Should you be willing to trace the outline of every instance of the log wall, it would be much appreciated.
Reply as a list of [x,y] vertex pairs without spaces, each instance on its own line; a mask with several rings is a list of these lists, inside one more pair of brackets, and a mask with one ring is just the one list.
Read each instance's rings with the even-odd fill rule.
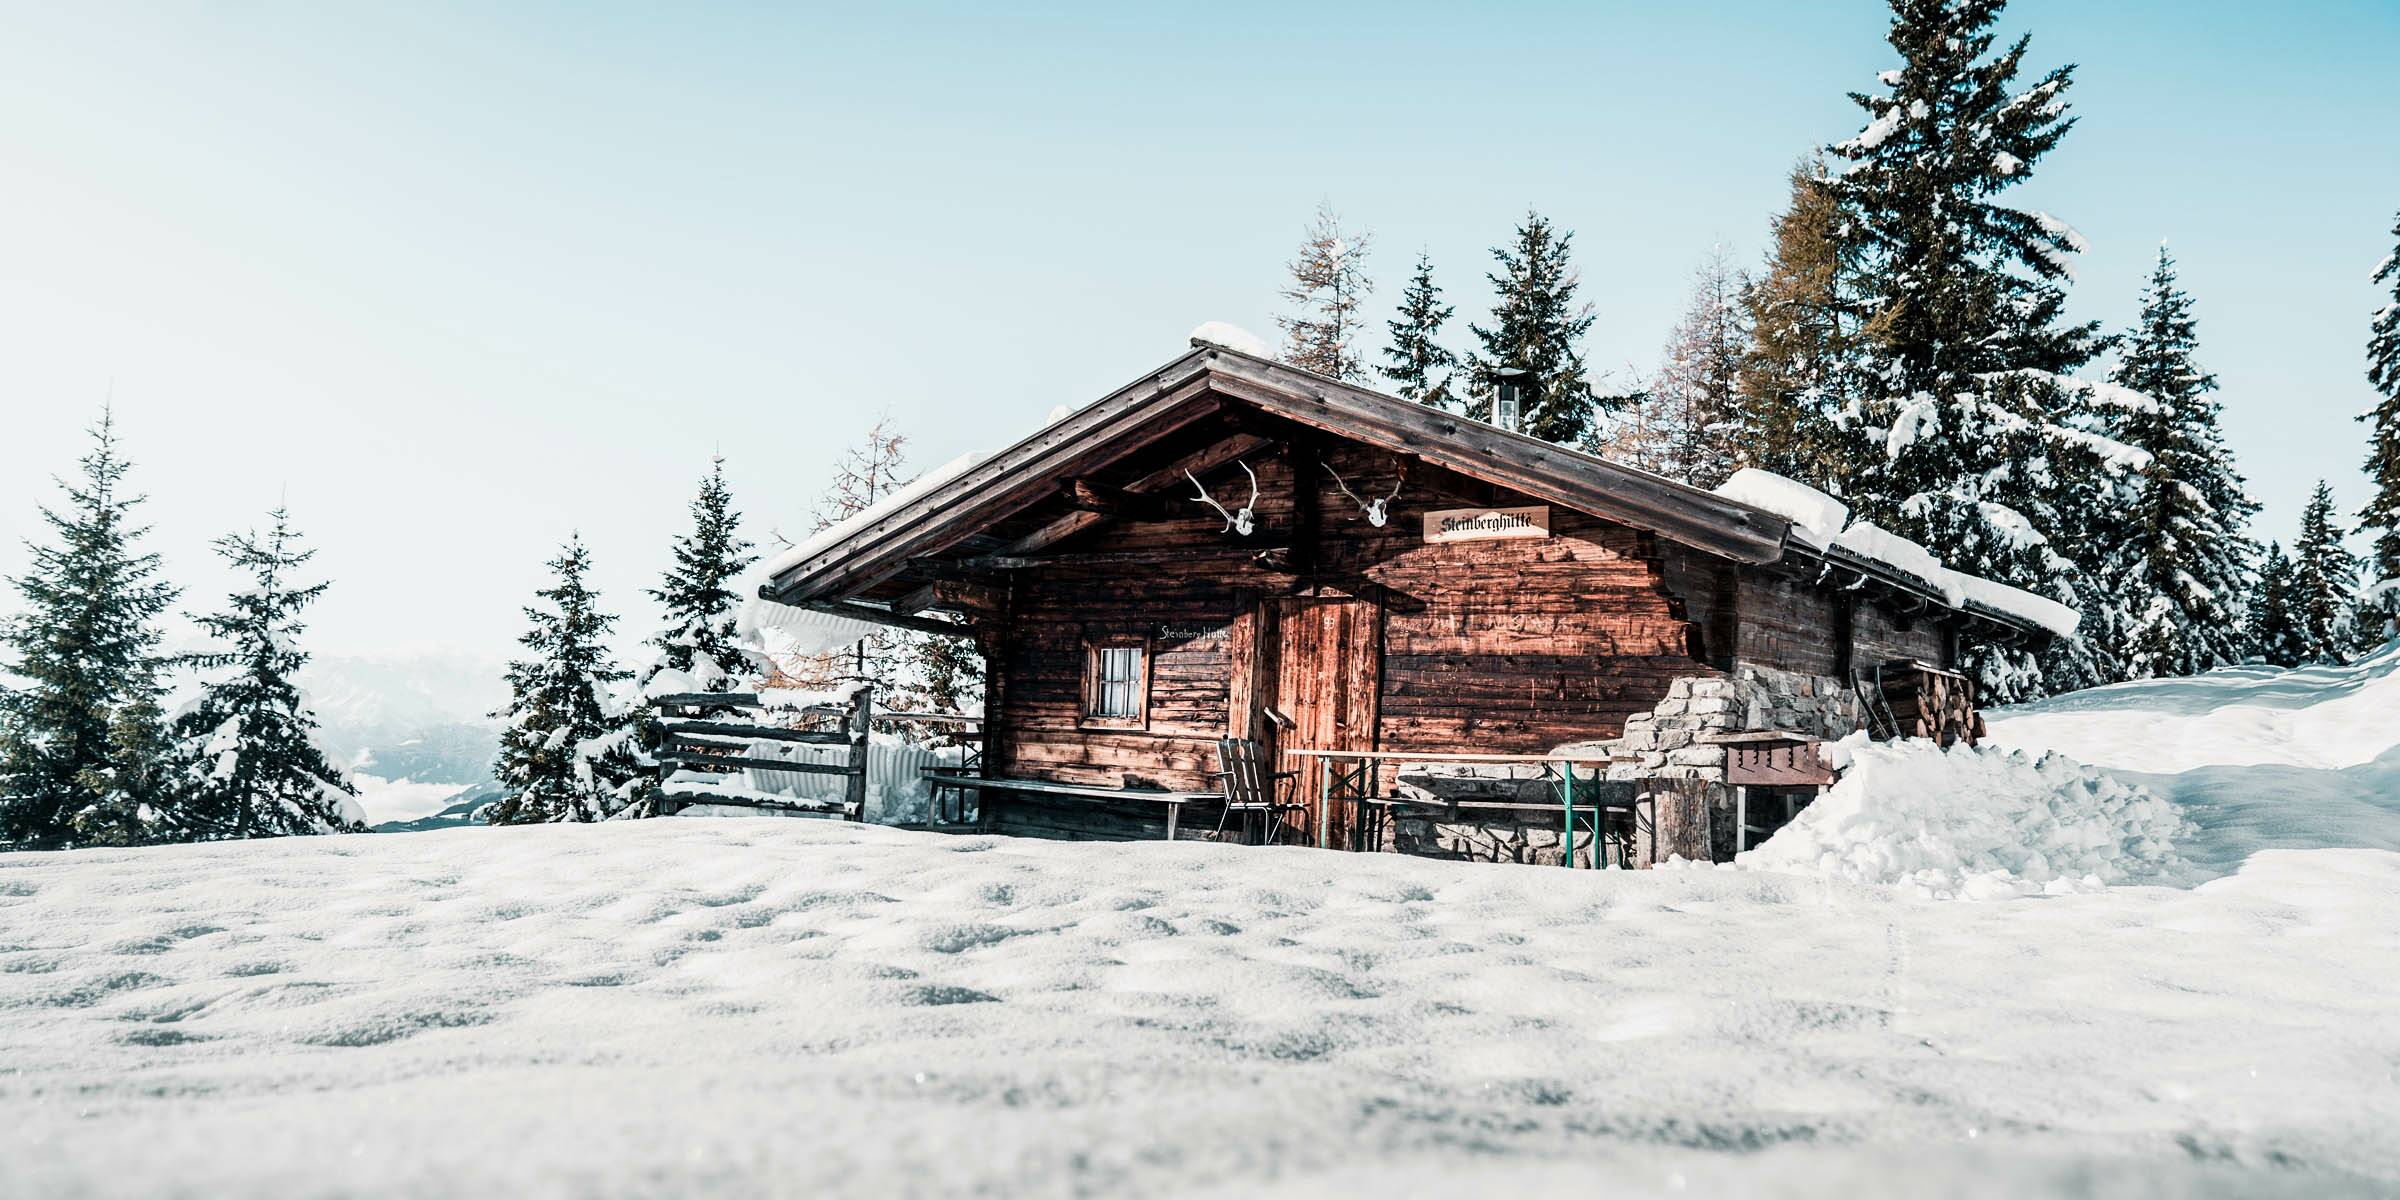
[[[993,721],[990,754],[997,773],[1083,783],[1202,787],[1215,763],[1214,743],[1234,721],[1236,626],[1266,597],[1295,594],[1376,595],[1385,607],[1378,743],[1427,750],[1540,751],[1568,741],[1615,737],[1628,717],[1656,705],[1675,677],[1712,673],[1703,655],[1730,661],[1735,642],[1733,569],[1626,527],[1553,507],[1551,538],[1424,544],[1423,514],[1434,509],[1539,503],[1438,469],[1415,467],[1382,528],[1373,527],[1333,480],[1336,472],[1361,496],[1380,497],[1392,488],[1395,461],[1378,451],[1338,445],[1246,460],[1261,480],[1257,530],[1247,540],[1223,531],[1223,521],[1195,501],[1167,522],[1108,522],[1050,549],[1064,561],[1012,573]],[[1153,671],[1148,727],[1134,731],[1082,728],[1080,700],[1087,637],[1134,630],[1153,636]],[[1249,493],[1242,471],[1229,466],[1206,477],[1214,495],[1231,509]],[[1289,548],[1263,565],[1244,551]],[[1311,493],[1309,502],[1294,502],[1295,479]]]
[[[1842,595],[1763,568],[1743,568],[1622,525],[1551,506],[1552,537],[1426,545],[1422,525],[1428,510],[1540,502],[1437,468],[1414,464],[1380,529],[1337,486],[1336,473],[1360,497],[1386,496],[1399,466],[1393,456],[1350,443],[1291,440],[1292,430],[1271,430],[1281,447],[1244,456],[1260,482],[1254,534],[1238,538],[1185,487],[1161,489],[1166,520],[1106,520],[1043,549],[1044,565],[1009,571],[996,630],[989,759],[996,774],[1112,786],[1206,788],[1219,736],[1262,732],[1246,722],[1252,696],[1273,700],[1271,599],[1295,595],[1375,597],[1383,607],[1377,745],[1427,751],[1540,752],[1564,743],[1618,737],[1630,717],[1652,711],[1678,677],[1726,678],[1740,664],[1833,677],[1845,618],[1859,665],[1906,657],[1946,666],[1944,631],[1931,619],[1911,623],[1878,600]],[[1131,633],[1152,639],[1148,720],[1140,729],[1093,728],[1081,718],[1086,643],[1091,637]],[[1248,479],[1230,463],[1203,476],[1217,501],[1236,509],[1248,494]]]

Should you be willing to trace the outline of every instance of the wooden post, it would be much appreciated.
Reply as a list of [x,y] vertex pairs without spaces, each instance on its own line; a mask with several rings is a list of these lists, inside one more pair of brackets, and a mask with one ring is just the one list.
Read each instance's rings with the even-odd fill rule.
[[872,684],[863,682],[854,697],[852,711],[846,723],[851,739],[848,777],[846,781],[845,807],[850,821],[862,821],[866,801],[871,742]]
[[1644,785],[1655,796],[1652,844],[1644,861],[1655,864],[1676,856],[1699,862],[1711,861],[1710,800],[1715,786],[1706,780],[1675,777],[1647,780]]

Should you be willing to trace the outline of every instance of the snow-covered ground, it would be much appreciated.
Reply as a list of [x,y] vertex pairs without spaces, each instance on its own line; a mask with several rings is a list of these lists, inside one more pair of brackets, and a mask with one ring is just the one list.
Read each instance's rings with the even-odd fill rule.
[[[2400,720],[2294,715],[2395,686],[2392,657],[2342,672],[2148,685],[2001,715],[1994,736],[2022,743],[2045,734],[2101,759],[2117,735],[2217,745],[2178,721],[2278,727],[2228,710],[2269,701],[2296,738],[2337,723],[2360,739],[2353,753],[2256,741],[2240,764],[2141,763],[2175,815],[2110,781],[2079,782],[2112,814],[2097,824],[2054,813],[2059,846],[2097,828],[2127,844],[2172,827],[2184,867],[2172,880],[1973,903],[1787,869],[1586,872],[1200,844],[1051,844],[788,820],[662,821],[0,857],[0,1195],[241,1194],[1342,1195],[2377,1195],[2400,1187],[2400,879],[2389,771]],[[1859,799],[1845,820],[1906,820],[1979,855],[1930,804]],[[1997,787],[2020,768],[1958,767],[1975,787]],[[2074,866],[2118,862],[2091,840]]]
[[2358,847],[2400,851],[2400,641],[2354,664],[2285,670],[2271,667],[2232,668],[2190,678],[2119,684],[1988,714],[1992,742],[2032,750],[2051,749],[2145,786],[2177,803],[2195,827],[2178,845],[2184,856],[2214,871],[2232,871],[2257,850],[2273,848]]

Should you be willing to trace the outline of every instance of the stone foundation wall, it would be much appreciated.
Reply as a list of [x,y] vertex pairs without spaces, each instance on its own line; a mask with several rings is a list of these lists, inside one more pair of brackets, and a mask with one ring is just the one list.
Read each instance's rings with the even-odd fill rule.
[[[1864,724],[1863,707],[1850,689],[1836,679],[1745,665],[1729,677],[1689,677],[1673,681],[1668,697],[1650,712],[1630,717],[1617,743],[1570,743],[1553,751],[1576,752],[1607,748],[1639,759],[1609,766],[1610,780],[1686,779],[1719,784],[1725,777],[1726,748],[1699,740],[1710,733],[1782,730],[1830,740],[1845,736]],[[1521,803],[1533,806],[1521,811],[1492,811],[1453,821],[1396,814],[1385,833],[1383,849],[1431,857],[1556,865],[1561,861],[1560,817],[1540,768],[1458,764],[1405,765],[1397,779],[1399,794],[1426,799]],[[1578,838],[1576,864],[1587,864],[1592,850]],[[1648,848],[1638,848],[1635,862],[1643,861]]]
[[1743,666],[1731,677],[1689,677],[1672,681],[1669,696],[1647,713],[1630,717],[1617,747],[1620,753],[1639,756],[1638,761],[1612,765],[1611,779],[1690,778],[1722,782],[1725,772],[1726,748],[1701,741],[1708,734],[1780,730],[1833,741],[1864,725],[1863,705],[1849,687],[1832,677],[1807,675],[1756,666]]

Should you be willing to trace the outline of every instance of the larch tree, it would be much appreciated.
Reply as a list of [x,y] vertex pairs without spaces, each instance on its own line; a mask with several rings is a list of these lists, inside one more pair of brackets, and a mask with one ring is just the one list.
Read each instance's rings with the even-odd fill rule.
[[1290,281],[1281,294],[1295,311],[1276,319],[1285,336],[1283,359],[1295,366],[1350,383],[1368,380],[1369,370],[1356,342],[1363,325],[1361,307],[1373,284],[1364,272],[1364,258],[1373,237],[1370,231],[1347,232],[1329,204],[1321,204],[1305,235],[1300,251],[1289,265]]
[[111,411],[104,409],[76,482],[61,481],[67,502],[40,511],[55,541],[30,544],[27,573],[9,580],[20,595],[20,609],[0,632],[8,657],[0,666],[0,804],[0,847],[57,848],[88,840],[134,843],[170,835],[157,821],[165,802],[157,756],[166,743],[162,702],[167,661],[160,653],[157,622],[178,592],[159,578],[160,557],[137,547],[147,528],[135,523],[134,511],[143,499],[123,489],[129,465],[119,452]]
[[1594,442],[1596,409],[1622,407],[1622,401],[1604,401],[1595,394],[1581,345],[1596,319],[1591,306],[1575,299],[1581,280],[1570,258],[1572,232],[1559,229],[1540,214],[1529,212],[1510,244],[1491,250],[1500,270],[1486,276],[1497,292],[1489,326],[1470,326],[1481,347],[1472,364],[1473,393],[1465,415],[1487,421],[1494,419],[1497,372],[1512,368],[1528,372],[1530,393],[1519,416],[1519,432],[1563,445],[1585,445]]
[[[778,663],[778,670],[789,683],[805,687],[823,687],[844,679],[870,681],[880,707],[916,711],[963,712],[980,703],[985,669],[981,653],[964,627],[956,638],[896,629],[868,636],[850,651]],[[860,443],[845,452],[814,514],[815,529],[822,531],[863,512],[913,482],[915,474],[907,470],[907,438],[887,419],[879,419]]]
[[2376,267],[2371,281],[2390,286],[2391,299],[2371,317],[2367,379],[2382,398],[2359,418],[2371,424],[2372,432],[2366,467],[2374,492],[2361,514],[2364,527],[2376,532],[2368,566],[2377,580],[2400,580],[2400,216],[2396,216],[2393,229],[2394,249]]
[[2345,533],[2339,525],[2330,486],[2320,481],[2303,513],[2301,528],[2291,554],[2290,607],[2298,638],[2298,660],[2304,663],[2337,663],[2345,660],[2359,643],[2356,624],[2358,557],[2345,548]]
[[[2110,599],[2096,581],[2103,547],[2083,537],[2087,516],[2125,503],[2127,473],[2143,456],[2097,432],[2093,388],[2063,374],[2088,362],[2098,350],[2097,327],[2062,323],[2063,282],[2083,240],[2061,221],[2000,203],[1999,195],[2027,178],[2071,127],[2064,98],[2073,69],[2058,67],[2024,90],[2012,90],[2028,40],[1992,54],[2001,0],[1894,0],[1889,40],[1903,64],[1880,75],[1881,91],[1851,96],[1868,116],[1861,133],[1828,149],[1850,168],[1827,183],[1851,220],[1856,285],[1844,298],[1861,350],[1838,417],[1851,439],[1852,482],[1844,494],[1860,515],[1927,546],[1955,568],[2052,597],[2092,617]],[[1963,664],[1988,702],[2005,702],[2103,681],[2107,667],[2091,658],[2095,642],[2063,638],[2041,656],[1978,640],[1961,647]]]
[[617,618],[600,610],[598,594],[588,586],[589,554],[576,535],[549,564],[556,581],[536,594],[543,603],[523,609],[531,627],[518,639],[530,654],[508,665],[511,700],[493,715],[503,723],[495,774],[504,794],[485,813],[493,825],[596,821],[614,815],[632,801],[627,789],[638,782],[639,770],[625,735],[631,716],[620,707],[613,688],[630,675],[615,664],[604,642]]
[[1771,224],[1772,246],[1760,275],[1741,294],[1750,343],[1740,369],[1737,444],[1742,464],[1773,472],[1839,496],[1846,494],[1851,473],[1841,459],[1847,443],[1832,419],[1840,409],[1848,347],[1840,312],[1851,242],[1841,202],[1828,181],[1821,157],[1796,163],[1790,174],[1790,202]]
[[2122,597],[2130,618],[2111,654],[2130,678],[2191,675],[2242,660],[2246,651],[2243,614],[2256,549],[2243,530],[2259,506],[2249,498],[2218,425],[2217,381],[2196,363],[2196,326],[2191,298],[2178,285],[2174,260],[2163,245],[2142,295],[2139,318],[2123,338],[2109,381],[2133,393],[2107,409],[2110,436],[2149,455],[2136,477],[2136,505],[2118,517],[2126,535],[2111,550],[2105,584]]
[[2264,553],[2246,616],[2246,630],[2250,654],[2271,664],[2286,667],[2296,666],[2307,660],[2307,647],[2294,610],[2292,565],[2279,543],[2270,542]]
[[1739,466],[1740,376],[1747,353],[1748,338],[1741,298],[1748,282],[1719,247],[1697,268],[1685,312],[1668,336],[1660,367],[1634,406],[1641,420],[1617,428],[1644,446],[1630,461],[1676,480],[1706,489],[1724,482]]
[[1442,328],[1454,312],[1454,306],[1443,302],[1441,289],[1433,282],[1429,257],[1421,253],[1403,293],[1397,317],[1386,324],[1391,340],[1383,352],[1387,363],[1380,370],[1401,397],[1432,407],[1449,408],[1454,400],[1449,383],[1460,362],[1456,354],[1441,344]]
[[318,723],[306,705],[295,679],[309,658],[297,643],[306,626],[300,614],[330,586],[325,582],[303,582],[297,577],[316,552],[302,548],[285,509],[278,507],[266,531],[230,535],[217,541],[216,549],[249,584],[229,596],[225,611],[194,618],[221,647],[190,655],[186,661],[217,674],[174,723],[178,799],[169,818],[193,839],[226,839],[363,831],[353,787],[314,741]]

